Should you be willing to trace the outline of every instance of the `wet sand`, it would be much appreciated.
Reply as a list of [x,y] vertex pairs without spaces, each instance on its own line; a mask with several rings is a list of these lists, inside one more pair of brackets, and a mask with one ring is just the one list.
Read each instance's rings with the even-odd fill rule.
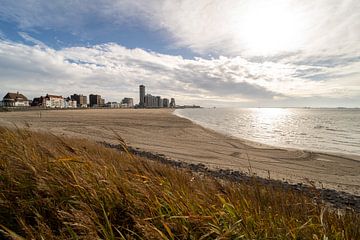
[[360,156],[319,153],[294,149],[277,148],[224,135],[202,127],[188,120],[174,115],[170,109],[97,109],[91,110],[80,110],[33,111],[21,112],[0,112],[0,125],[11,127],[15,126],[22,127],[28,127],[33,130],[49,132],[59,135],[90,139],[96,141],[103,141],[113,144],[118,144],[117,134],[121,136],[130,146],[145,151],[162,154],[172,159],[196,164],[201,163],[212,169],[228,169],[254,173],[259,176],[296,183],[312,183],[317,186],[345,192],[360,196]]

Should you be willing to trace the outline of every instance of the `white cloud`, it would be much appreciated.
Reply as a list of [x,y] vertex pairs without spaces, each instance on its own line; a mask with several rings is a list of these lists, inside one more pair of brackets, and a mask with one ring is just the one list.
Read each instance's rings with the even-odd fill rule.
[[[340,71],[348,74],[345,79],[340,76],[336,79],[330,81],[324,80],[314,81],[308,78],[310,73],[337,75],[336,69],[325,67],[303,66],[281,63],[268,62],[264,63],[251,62],[239,57],[221,57],[214,59],[197,58],[193,60],[184,59],[179,56],[171,56],[147,51],[140,49],[129,49],[117,44],[106,44],[89,47],[77,47],[55,50],[48,47],[31,46],[5,41],[0,41],[0,79],[2,95],[7,91],[20,91],[33,97],[48,93],[69,95],[75,92],[84,94],[97,93],[105,96],[107,100],[119,100],[126,96],[134,97],[137,102],[138,85],[142,83],[146,85],[149,92],[166,97],[176,97],[179,103],[186,104],[196,103],[205,104],[229,104],[229,102],[252,106],[263,103],[270,105],[281,105],[283,101],[288,101],[292,99],[311,98],[315,97],[340,99],[344,98],[359,99],[360,95],[360,90],[356,80],[359,76],[356,70],[359,66],[357,62],[350,66],[341,66]],[[347,84],[338,84],[344,80]]]
[[[298,53],[305,55],[335,56],[344,54],[360,55],[360,2],[356,0],[339,1],[331,0],[307,0],[303,1],[287,0],[259,0],[255,1],[249,0],[240,1],[236,0],[201,0],[197,1],[187,0],[180,1],[164,0],[162,4],[144,3],[137,5],[139,9],[137,13],[151,23],[150,26],[156,29],[166,29],[177,46],[190,48],[196,52],[206,54],[210,52],[232,56],[239,55],[245,56],[258,55],[282,55],[287,52]],[[126,5],[130,8],[134,6]]]
[[360,55],[360,1],[356,0],[339,1],[335,0],[306,0],[302,1],[292,0],[239,0],[184,0],[180,1],[172,0],[152,1],[142,0],[138,1],[122,0],[117,1],[109,0],[63,1],[32,0],[22,1],[3,0],[0,9],[1,18],[17,21],[22,28],[63,28],[78,35],[82,28],[95,19],[112,24],[123,24],[132,25],[141,24],[153,30],[165,30],[168,34],[172,45],[180,47],[187,47],[198,53],[204,54],[215,53],[222,55],[234,56],[239,55],[245,56],[258,55],[282,55],[288,52],[304,55],[319,56]]
[[[105,0],[63,1],[30,0],[24,1],[3,0],[0,9],[0,19],[17,22],[22,30],[20,34],[25,40],[37,45],[32,47],[8,41],[0,32],[0,91],[23,89],[33,96],[41,93],[37,86],[41,85],[41,91],[62,94],[70,94],[69,90],[87,93],[96,91],[112,99],[117,100],[125,95],[137,97],[137,85],[144,82],[154,94],[179,97],[183,98],[185,103],[208,101],[212,103],[217,102],[237,102],[249,104],[269,104],[280,105],[284,103],[301,105],[307,99],[313,100],[315,104],[320,97],[324,102],[339,103],[357,106],[360,99],[360,0],[306,0],[302,1],[288,0],[197,0],[163,0],[159,1]],[[128,27],[140,25],[154,31],[166,31],[170,47],[185,47],[202,56],[210,54],[220,56],[213,59],[197,58],[191,60],[139,49],[129,49],[117,44],[106,44],[89,47],[66,48],[59,50],[51,49],[27,33],[32,31],[58,29],[77,35],[85,34],[84,27],[95,23],[93,21],[109,24],[113,27],[124,25]]]
[[360,2],[356,0],[338,1],[320,0],[290,1],[278,0],[236,1],[238,0],[200,1],[183,0],[185,1],[166,1],[161,9],[154,14],[155,23],[162,23],[180,46],[188,46],[197,52],[206,53],[210,51],[216,51],[227,55],[248,54],[262,54],[252,49],[265,47],[275,51],[268,54],[279,54],[287,51],[304,53],[314,55],[319,54],[324,55],[355,54],[359,55],[360,51]]
[[47,47],[46,44],[45,44],[42,42],[32,37],[28,34],[24,32],[19,32],[18,34],[25,40],[41,47],[45,48]]

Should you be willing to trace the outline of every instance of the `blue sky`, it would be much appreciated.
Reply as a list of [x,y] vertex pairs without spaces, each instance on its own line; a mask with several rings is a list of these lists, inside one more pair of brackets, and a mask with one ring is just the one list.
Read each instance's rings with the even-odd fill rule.
[[[9,40],[29,45],[35,44],[25,39],[21,36],[21,33],[25,33],[47,45],[49,47],[56,49],[60,49],[65,47],[82,46],[90,46],[112,42],[120,44],[129,48],[139,48],[169,54],[188,54],[187,50],[179,52],[179,49],[170,49],[166,46],[169,44],[165,34],[161,31],[151,31],[139,23],[132,23],[128,25],[122,24],[115,24],[111,22],[106,22],[102,19],[93,18],[95,19],[89,19],[81,28],[77,27],[73,29],[64,26],[56,27],[40,27],[36,26],[30,27],[23,27],[17,22],[6,19],[2,19],[0,22],[0,28],[3,35]],[[192,54],[188,56],[192,57]]]
[[19,91],[31,98],[48,93],[67,96],[73,93],[99,93],[108,100],[119,101],[124,97],[134,97],[138,102],[138,84],[145,84],[150,93],[167,97],[175,97],[180,104],[199,104],[205,106],[283,107],[292,106],[333,107],[339,106],[360,107],[360,2],[355,0],[338,1],[332,0],[306,0],[302,1],[284,0],[213,0],[183,1],[168,0],[146,1],[108,0],[60,1],[33,0],[19,1],[2,0],[0,7],[0,95],[10,91]]

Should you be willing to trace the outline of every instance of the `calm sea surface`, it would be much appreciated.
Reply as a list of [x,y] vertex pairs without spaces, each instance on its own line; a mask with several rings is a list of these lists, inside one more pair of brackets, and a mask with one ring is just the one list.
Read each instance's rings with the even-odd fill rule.
[[234,108],[225,108],[207,109],[179,109],[175,111],[176,115],[187,118],[198,124],[216,131],[237,137],[276,146],[297,148],[324,152],[347,153],[360,155],[360,109],[308,109],[292,108],[288,109],[284,108],[254,108],[250,109]]

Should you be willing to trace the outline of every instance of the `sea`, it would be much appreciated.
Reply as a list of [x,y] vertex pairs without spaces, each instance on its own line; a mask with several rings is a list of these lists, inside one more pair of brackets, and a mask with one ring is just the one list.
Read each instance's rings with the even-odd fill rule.
[[207,128],[211,129],[224,134],[261,143],[278,147],[288,147],[323,152],[346,154],[360,155],[360,109],[335,108],[335,109],[325,108],[189,108],[187,109],[177,109],[174,114],[188,119]]

